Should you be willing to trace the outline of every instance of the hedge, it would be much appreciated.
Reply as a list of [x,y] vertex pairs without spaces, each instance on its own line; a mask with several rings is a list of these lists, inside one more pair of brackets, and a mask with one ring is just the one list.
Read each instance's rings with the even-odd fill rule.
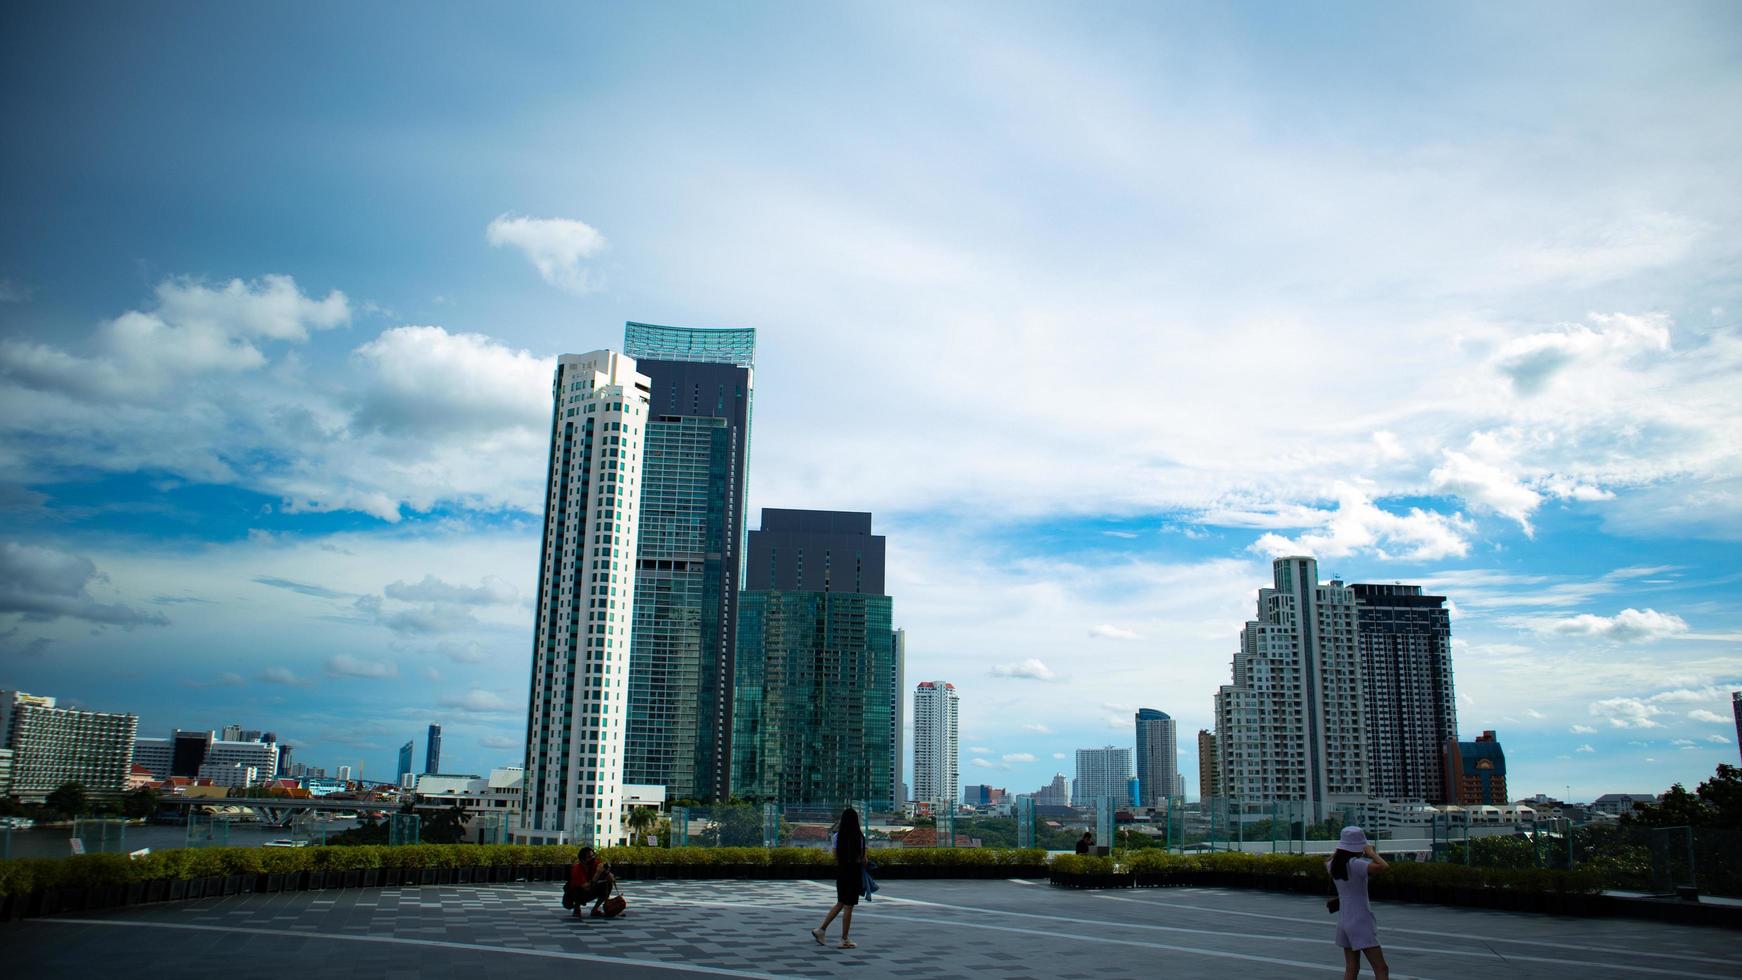
[[[156,880],[189,880],[199,878],[381,869],[434,869],[568,865],[574,861],[577,848],[571,845],[420,845],[311,846],[300,848],[225,847],[162,850],[132,860],[127,855],[99,854],[46,859],[0,860],[0,898],[54,888],[97,888]],[[667,868],[826,868],[833,865],[832,852],[819,848],[701,847],[671,848],[611,847],[601,850],[604,859],[625,870]],[[871,858],[883,867],[1037,870],[1046,866],[1046,852],[1036,849],[873,849]]]
[[[1140,875],[1197,875],[1212,873],[1225,880],[1250,879],[1252,884],[1303,888],[1328,887],[1323,856],[1288,854],[1258,854],[1231,852],[1196,854],[1177,854],[1155,849],[1120,852],[1110,857],[1059,855],[1050,862],[1054,876],[1093,876],[1134,877]],[[1393,890],[1431,888],[1464,889],[1500,889],[1553,894],[1596,894],[1603,890],[1600,876],[1592,872],[1539,869],[1506,869],[1471,867],[1458,864],[1400,861],[1392,862],[1385,874],[1373,876],[1369,887],[1377,898]]]

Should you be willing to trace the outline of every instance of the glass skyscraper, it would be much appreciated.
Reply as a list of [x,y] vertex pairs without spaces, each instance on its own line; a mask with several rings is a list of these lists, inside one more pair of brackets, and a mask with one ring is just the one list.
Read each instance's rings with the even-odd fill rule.
[[642,476],[624,775],[625,782],[664,785],[669,799],[720,799],[731,795],[732,680],[734,672],[739,591],[743,568],[746,481],[753,385],[754,330],[670,327],[630,322],[626,326],[626,349],[649,380],[651,391]]
[[749,533],[747,588],[740,600],[733,785],[736,795],[783,803],[841,803],[857,800],[881,807],[893,803],[896,660],[891,598],[884,593],[884,538],[871,534],[871,514],[764,509],[761,529]]

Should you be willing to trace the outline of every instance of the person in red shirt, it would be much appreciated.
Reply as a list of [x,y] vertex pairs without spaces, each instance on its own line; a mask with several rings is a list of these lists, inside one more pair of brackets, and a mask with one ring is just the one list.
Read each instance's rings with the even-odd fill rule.
[[563,902],[564,906],[572,909],[575,917],[583,916],[582,907],[589,901],[593,902],[592,917],[603,917],[602,904],[611,893],[614,881],[609,864],[600,859],[592,847],[584,847],[579,850],[576,862],[571,866],[568,883],[565,887]]

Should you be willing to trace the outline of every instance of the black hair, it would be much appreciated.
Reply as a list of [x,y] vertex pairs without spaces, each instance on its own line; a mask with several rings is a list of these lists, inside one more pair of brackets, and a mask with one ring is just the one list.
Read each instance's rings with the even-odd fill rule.
[[855,808],[848,807],[842,812],[837,835],[835,851],[837,859],[845,855],[856,860],[861,856],[863,844],[859,816]]
[[1348,880],[1348,864],[1351,859],[1361,856],[1356,853],[1341,849],[1334,851],[1331,866],[1331,876],[1337,880]]
[[588,857],[594,853],[594,849],[589,846],[582,846],[577,855],[577,861],[585,861]]

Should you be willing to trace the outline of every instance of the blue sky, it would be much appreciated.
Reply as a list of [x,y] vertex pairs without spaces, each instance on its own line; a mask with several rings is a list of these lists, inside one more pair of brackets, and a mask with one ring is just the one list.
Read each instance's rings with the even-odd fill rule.
[[1185,770],[1273,552],[1307,550],[1347,580],[1422,581],[1453,599],[1461,729],[1501,731],[1518,793],[1656,790],[1737,758],[1726,692],[1742,685],[1742,435],[1741,124],[1734,5],[1470,7],[1452,10],[1216,4],[515,7],[313,5],[287,9],[9,9],[0,34],[0,105],[12,133],[0,155],[0,684],[140,714],[142,732],[237,723],[279,731],[307,762],[390,772],[396,747],[441,720],[448,768],[477,770],[520,757],[549,375],[556,354],[619,344],[624,320],[759,328],[751,505],[871,509],[890,543],[897,621],[909,630],[909,679],[950,679],[963,692],[963,780],[1032,790],[1086,746],[1130,742],[1133,709],[1157,706],[1180,719]]

